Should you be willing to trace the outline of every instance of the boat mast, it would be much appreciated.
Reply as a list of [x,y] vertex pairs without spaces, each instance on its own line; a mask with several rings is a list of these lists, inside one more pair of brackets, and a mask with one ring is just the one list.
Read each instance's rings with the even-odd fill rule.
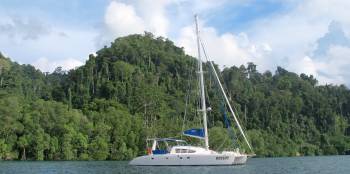
[[198,26],[198,17],[196,14],[195,16],[196,34],[197,40],[198,58],[199,72],[198,72],[200,77],[200,81],[201,99],[201,110],[203,113],[203,119],[204,133],[205,147],[208,151],[209,149],[209,143],[207,125],[207,114],[205,96],[204,79],[203,72],[201,56],[200,47],[199,29]]

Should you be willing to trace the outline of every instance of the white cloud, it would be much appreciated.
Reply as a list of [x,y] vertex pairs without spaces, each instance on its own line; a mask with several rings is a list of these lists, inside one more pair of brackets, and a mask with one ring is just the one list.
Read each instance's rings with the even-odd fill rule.
[[343,30],[342,26],[339,22],[333,21],[329,24],[328,28],[328,32],[322,37],[317,40],[316,45],[317,46],[313,52],[312,55],[316,57],[321,56],[322,56],[329,50],[331,46],[336,45],[348,47],[350,47],[350,40],[345,34]]
[[[260,71],[270,70],[274,71],[277,66],[281,66],[298,73],[312,74],[318,78],[321,84],[330,83],[346,83],[350,78],[350,74],[345,73],[346,69],[342,68],[341,64],[347,65],[349,61],[346,57],[348,47],[331,43],[326,44],[328,49],[322,51],[326,54],[321,57],[314,54],[315,50],[320,46],[318,42],[328,31],[328,26],[331,21],[335,20],[342,24],[344,28],[344,37],[349,33],[350,23],[348,16],[350,16],[350,2],[321,0],[301,1],[286,1],[287,6],[289,6],[288,10],[254,22],[248,30],[237,33],[228,32],[220,33],[214,28],[206,24],[205,17],[210,16],[210,12],[218,10],[230,2],[225,0],[223,1],[216,1],[212,0],[204,1],[198,0],[194,1],[184,0],[177,1],[171,0],[158,0],[154,1],[148,0],[135,1],[137,0],[125,1],[111,1],[106,9],[103,21],[103,25],[98,36],[98,48],[112,41],[118,37],[138,33],[142,33],[146,30],[151,32],[158,36],[170,37],[179,46],[183,46],[188,54],[196,56],[196,46],[193,23],[193,15],[196,11],[203,17],[201,23],[201,35],[206,45],[209,56],[220,65],[232,66],[233,65],[239,66],[248,62],[253,62],[257,64]],[[238,1],[234,3],[248,3],[245,1]]]
[[[104,27],[98,40],[98,45],[102,46],[117,37],[124,36],[130,34],[141,33],[145,30],[153,33],[157,36],[162,36],[169,37],[170,30],[179,34],[171,34],[172,38],[178,46],[184,47],[186,52],[192,56],[196,56],[196,47],[193,29],[193,10],[187,11],[189,4],[193,5],[193,8],[202,11],[213,8],[217,8],[223,5],[226,1],[190,1],[184,0],[180,1],[166,0],[157,0],[156,2],[148,0],[143,0],[139,1],[129,1],[125,2],[115,1],[111,1],[105,12]],[[271,47],[267,43],[255,44],[250,41],[245,33],[241,33],[237,35],[228,32],[220,34],[213,27],[202,25],[201,27],[203,39],[206,44],[208,53],[214,61],[222,65],[230,66],[235,65],[240,65],[252,61],[260,63],[259,67],[263,67],[267,69],[264,59],[271,51]],[[170,5],[176,9],[176,15],[168,16],[166,12]],[[178,20],[184,19],[186,16],[191,25],[179,25]],[[174,29],[168,25],[174,24],[177,28]]]
[[114,1],[112,1],[109,5],[106,10],[104,21],[108,30],[115,36],[124,36],[129,34],[138,33],[142,33],[145,29],[143,20],[138,16],[137,15],[133,6],[118,2]]
[[328,84],[343,84],[350,85],[350,72],[347,70],[350,65],[349,57],[350,53],[350,48],[341,46],[332,46],[326,53],[326,54],[321,57],[317,59],[306,56],[304,58],[290,62],[288,68],[293,70],[297,72],[315,75],[319,81],[321,85]]
[[294,61],[289,64],[289,68],[294,70],[296,72],[301,72],[306,74],[310,74],[314,75],[317,74],[317,63],[312,60],[313,59],[308,56],[304,56],[306,57],[302,57],[300,60]]
[[[230,66],[234,65],[239,66],[248,62],[253,62],[257,64],[260,71],[270,70],[274,71],[277,65],[299,73],[312,74],[318,78],[322,84],[327,83],[350,83],[350,75],[342,65],[349,65],[350,59],[346,57],[348,53],[349,45],[336,43],[332,34],[326,37],[330,21],[338,21],[343,27],[342,33],[337,36],[341,39],[350,40],[348,36],[350,32],[350,1],[331,0],[320,0],[298,1],[292,0],[284,1],[285,11],[276,13],[265,18],[260,18],[249,24],[250,28],[238,33],[228,31],[221,33],[204,19],[213,19],[213,14],[228,4],[248,4],[254,2],[241,0],[233,2],[226,0],[219,1],[215,0],[152,0],[114,0],[109,2],[104,14],[103,23],[99,31],[86,31],[53,27],[47,34],[27,36],[26,32],[15,32],[18,40],[8,37],[13,31],[8,29],[8,25],[0,22],[0,29],[7,32],[0,33],[0,48],[21,63],[32,63],[22,55],[27,53],[31,56],[31,60],[41,57],[50,57],[47,63],[58,64],[60,58],[75,57],[80,62],[87,58],[88,54],[121,36],[149,31],[158,36],[164,36],[174,40],[177,45],[185,47],[185,52],[196,57],[196,47],[193,23],[193,13],[199,13],[201,17],[201,33],[203,40],[206,44],[208,54],[213,60],[221,65]],[[9,19],[6,24],[14,25]],[[324,47],[320,46],[321,39],[324,43]],[[18,50],[21,50],[22,54],[18,54]],[[5,46],[12,44],[11,48]],[[21,22],[27,25],[27,21]],[[315,53],[321,51],[321,55]],[[44,58],[41,64],[45,64]]]
[[[29,64],[34,64],[38,68],[43,71],[52,71],[55,67],[51,66],[58,65],[63,66],[63,69],[68,69],[74,67],[78,64],[77,60],[78,61],[83,63],[85,59],[88,58],[88,54],[95,52],[95,48],[93,42],[96,35],[93,31],[85,31],[75,30],[64,28],[55,28],[50,34],[41,36],[35,40],[20,40],[0,35],[0,45],[1,51],[6,53],[12,59],[20,63]],[[76,58],[77,61],[72,61],[72,59],[63,60],[63,58]],[[46,59],[41,59],[44,57],[51,59],[47,59],[47,64],[44,64]],[[65,36],[63,38],[60,32],[64,32]],[[72,67],[68,62],[67,64],[68,60],[72,62]]]
[[[222,65],[230,66],[234,65],[238,66],[247,62],[251,61],[257,64],[260,71],[270,70],[274,71],[277,66],[281,66],[293,72],[311,74],[317,77],[321,85],[322,84],[330,83],[337,84],[345,83],[350,85],[350,74],[345,67],[350,66],[349,49],[350,40],[348,35],[350,31],[350,22],[349,18],[350,14],[350,1],[340,1],[312,0],[310,1],[288,1],[290,8],[282,13],[278,13],[274,16],[270,16],[257,21],[245,32],[238,34],[228,32],[219,34],[214,28],[204,25],[201,27],[203,31],[202,35],[207,44],[208,51],[213,60]],[[177,37],[178,44],[184,46],[186,51],[192,55],[196,55],[195,45],[193,33],[193,27],[189,26],[182,29],[178,38]],[[315,54],[317,52],[325,53],[323,56]],[[338,21],[333,23],[330,27],[331,21]],[[340,28],[340,23],[344,30]]]
[[145,24],[145,28],[149,31],[153,32],[155,35],[160,36],[167,36],[168,34],[169,28],[169,23],[170,23],[166,13],[168,5],[172,4],[175,0],[137,0],[132,2],[135,4],[135,7],[138,13],[142,18]]
[[34,64],[32,65],[39,69],[43,72],[52,72],[58,67],[62,67],[63,70],[67,71],[71,69],[74,69],[84,64],[80,61],[76,59],[71,58],[60,60],[51,60],[45,57],[41,57],[43,58],[40,58],[31,64]]
[[166,16],[166,7],[170,4],[171,0],[159,0],[155,1],[147,0],[141,0],[139,1],[134,1],[131,3],[115,1],[111,1],[106,10],[104,20],[104,25],[101,29],[101,33],[97,38],[97,46],[100,47],[107,44],[113,40],[118,37],[125,36],[131,34],[140,34],[145,32],[143,31],[147,31],[151,32],[157,36],[167,36],[169,22]]
[[[350,60],[346,55],[349,39],[346,38],[350,28],[350,22],[349,18],[350,14],[350,1],[343,1],[337,0],[333,1],[325,0],[312,0],[308,1],[289,1],[289,10],[271,17],[262,19],[256,22],[247,32],[253,42],[258,42],[268,43],[273,50],[267,59],[270,69],[274,69],[277,65],[299,73],[305,73],[314,75],[319,80],[320,84],[332,83],[337,84],[350,82],[350,75],[345,68],[340,68],[343,64],[348,65]],[[329,26],[333,21],[338,21],[333,26]],[[341,24],[344,30],[339,29],[339,24]],[[339,54],[334,54],[336,49]]]
[[[236,37],[232,34],[218,35],[214,28],[208,27],[202,27],[201,33],[202,39],[206,46],[207,52],[212,59],[221,65],[231,65],[234,61],[237,65],[248,60],[248,56],[245,51],[241,50],[238,45]],[[179,38],[177,44],[184,47],[187,54],[189,54],[193,56],[197,56],[197,47],[195,37],[194,26],[192,25],[181,29]]]
[[[312,51],[315,47],[315,43],[327,30],[327,26],[332,17],[327,16],[329,1],[324,1],[302,2],[288,1],[293,7],[290,11],[268,19],[263,19],[257,22],[249,31],[236,34],[228,32],[222,33],[218,33],[215,28],[205,25],[205,21],[201,21],[201,34],[206,45],[210,57],[220,65],[232,66],[233,65],[239,66],[248,62],[253,62],[257,64],[260,71],[270,70],[274,70],[277,66],[281,65],[297,72],[312,73],[317,76],[318,72],[311,68],[313,60],[311,56]],[[106,38],[103,43],[109,42],[117,37],[137,33],[143,33],[144,30],[150,31],[157,35],[169,37],[169,31],[173,32],[170,35],[177,45],[184,47],[186,52],[191,55],[196,56],[196,47],[193,29],[193,25],[189,25],[192,21],[194,11],[202,12],[204,17],[206,15],[205,11],[210,11],[222,7],[228,1],[191,1],[183,0],[179,1],[165,0],[160,0],[155,2],[147,0],[139,1],[112,1],[107,8],[105,15],[105,28],[108,32],[103,31],[102,35]],[[166,12],[169,5],[175,8],[175,15],[169,16]],[[308,63],[310,67],[300,68],[300,62]],[[334,12],[336,8],[332,7],[332,15],[339,17]],[[185,25],[179,22],[187,18]],[[168,25],[178,27],[174,29]],[[173,33],[178,31],[178,35]],[[245,3],[240,1],[236,3]],[[347,19],[343,17],[342,20]]]
[[49,25],[43,23],[43,22],[33,18],[26,18],[18,16],[10,16],[6,18],[5,18],[0,21],[0,35],[5,35],[10,38],[12,39],[21,40],[35,40],[43,36],[50,34],[51,30],[50,26],[47,26]]
[[[230,33],[218,34],[214,28],[210,27],[205,27],[204,25],[200,25],[201,30],[200,34],[203,41],[206,47],[206,51],[210,57],[210,59],[222,66],[230,66],[234,65],[239,66],[248,62],[254,61],[260,63],[259,66],[264,66],[264,58],[271,52],[271,48],[267,43],[261,44],[255,44],[250,41],[248,37],[245,33],[241,33],[237,35]],[[195,37],[194,26],[192,25],[181,29],[179,37],[176,43],[180,46],[184,47],[187,54],[189,54],[193,56],[197,56],[197,49]]]
[[350,73],[348,70],[350,66],[350,48],[348,47],[338,46],[334,46],[329,49],[329,50],[325,56],[326,57],[320,60],[322,61],[314,60],[314,61],[318,63],[318,70],[317,74],[321,79],[323,84],[327,83],[340,84],[345,84],[350,85]]

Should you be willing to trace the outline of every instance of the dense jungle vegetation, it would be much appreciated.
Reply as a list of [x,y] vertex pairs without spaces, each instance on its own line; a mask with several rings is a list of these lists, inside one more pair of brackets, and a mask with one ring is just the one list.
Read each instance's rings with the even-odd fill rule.
[[[145,154],[145,138],[158,137],[180,137],[183,129],[199,127],[201,119],[197,110],[198,100],[198,84],[196,76],[196,59],[185,54],[182,48],[174,46],[172,41],[161,37],[155,38],[150,32],[143,35],[132,35],[116,39],[110,46],[100,49],[96,55],[90,55],[85,65],[67,72],[58,67],[53,73],[44,73],[29,65],[21,65],[0,54],[0,159],[9,160],[127,160],[139,155]],[[318,85],[317,79],[310,75],[292,73],[280,67],[274,72],[258,72],[253,62],[239,67],[233,66],[220,70],[221,80],[227,91],[257,156],[333,155],[350,153],[350,91],[345,85]],[[215,87],[215,81],[206,63],[206,72],[205,76],[208,100],[208,105],[213,109],[209,114],[209,135],[211,148],[220,150],[238,146],[246,148],[238,134],[232,139],[227,132],[223,122],[222,101],[221,95]],[[193,143],[202,143],[186,137],[181,137]]]

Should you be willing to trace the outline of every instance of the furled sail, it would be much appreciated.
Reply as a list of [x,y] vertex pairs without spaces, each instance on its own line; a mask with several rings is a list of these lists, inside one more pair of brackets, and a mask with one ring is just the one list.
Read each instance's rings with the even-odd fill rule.
[[183,133],[183,135],[191,137],[199,138],[204,139],[205,136],[204,129],[200,128],[192,128],[194,129],[185,130]]

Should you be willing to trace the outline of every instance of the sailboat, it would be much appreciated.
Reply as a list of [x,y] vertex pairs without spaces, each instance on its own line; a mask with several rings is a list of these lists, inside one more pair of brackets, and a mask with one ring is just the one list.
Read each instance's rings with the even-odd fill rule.
[[[234,165],[245,164],[250,155],[243,153],[238,149],[234,151],[226,151],[218,152],[210,149],[209,146],[208,130],[207,125],[207,113],[208,109],[206,105],[205,90],[203,70],[202,63],[201,48],[203,49],[203,53],[207,58],[206,53],[199,34],[198,23],[198,18],[195,14],[195,21],[197,41],[199,82],[200,86],[200,102],[201,107],[200,111],[203,117],[203,128],[197,129],[190,129],[183,132],[183,135],[192,137],[204,140],[204,146],[193,146],[188,144],[183,140],[171,138],[160,138],[146,139],[153,145],[147,149],[148,154],[143,156],[137,157],[128,163],[131,165],[154,166],[201,166]],[[220,81],[217,73],[212,62],[208,61],[218,83],[223,96],[224,100],[228,107],[241,134],[250,150],[252,151],[252,148],[230,104],[228,98]]]

